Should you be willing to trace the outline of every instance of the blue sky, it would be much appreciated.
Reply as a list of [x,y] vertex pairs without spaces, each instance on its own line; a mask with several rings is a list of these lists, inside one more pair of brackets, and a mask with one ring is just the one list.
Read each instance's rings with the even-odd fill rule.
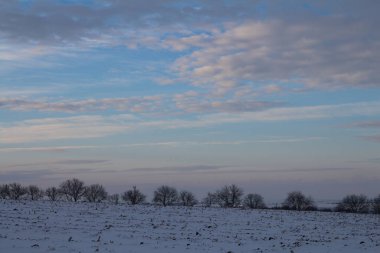
[[103,183],[110,192],[120,192],[134,185],[149,193],[162,183],[194,191],[199,197],[228,183],[240,184],[246,192],[258,192],[271,201],[281,200],[290,190],[301,190],[317,199],[339,198],[349,193],[362,193],[372,196],[379,193],[380,166],[380,45],[379,18],[376,12],[380,7],[378,1],[185,1],[90,1],[2,1],[0,5],[0,183],[16,181],[44,186],[57,185],[69,177],[79,177],[87,183]]

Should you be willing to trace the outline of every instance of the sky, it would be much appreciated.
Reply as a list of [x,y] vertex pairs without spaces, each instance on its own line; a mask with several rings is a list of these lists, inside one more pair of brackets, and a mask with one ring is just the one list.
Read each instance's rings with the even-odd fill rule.
[[338,199],[350,193],[362,193],[372,197],[380,193],[380,31],[379,0],[342,0],[326,1],[286,0],[236,0],[177,1],[165,0],[148,1],[96,0],[21,0],[0,2],[0,183],[18,182],[48,187],[74,177],[82,179],[86,184],[101,183],[111,192],[122,192],[135,185],[149,196],[154,189],[163,184],[193,191],[199,198],[227,184],[238,184],[247,193],[260,193],[267,201],[281,201],[289,191],[299,190],[318,199]]

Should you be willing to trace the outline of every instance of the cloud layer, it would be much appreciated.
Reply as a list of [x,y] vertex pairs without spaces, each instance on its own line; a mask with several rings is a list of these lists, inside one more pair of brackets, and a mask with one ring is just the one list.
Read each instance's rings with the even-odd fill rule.
[[321,18],[300,23],[291,23],[279,20],[269,21],[251,21],[240,24],[228,24],[221,30],[211,31],[206,34],[179,38],[166,41],[167,45],[174,50],[185,50],[197,48],[176,61],[173,68],[182,79],[190,80],[194,86],[212,86],[215,91],[226,92],[235,87],[245,85],[256,87],[272,85],[274,83],[280,87],[294,86],[293,91],[304,89],[331,89],[345,87],[380,87],[380,75],[376,68],[379,64],[380,54],[380,33],[375,31],[376,23],[358,22],[335,17],[333,18]]
[[[338,3],[310,3],[310,9],[300,1],[292,1],[293,14],[286,8],[280,8],[271,1],[234,1],[230,3],[222,1],[195,1],[179,4],[175,1],[156,1],[152,2],[118,1],[95,1],[91,4],[79,3],[66,4],[59,1],[28,2],[23,4],[13,1],[2,2],[0,6],[0,59],[7,61],[23,60],[49,54],[55,54],[59,51],[124,46],[132,48],[146,47],[161,50],[168,49],[185,52],[175,62],[171,69],[172,76],[177,75],[178,80],[196,86],[209,87],[213,93],[222,94],[234,87],[245,85],[256,87],[267,86],[273,91],[273,82],[279,87],[290,86],[295,90],[304,89],[328,89],[344,87],[380,87],[380,77],[376,67],[380,62],[380,33],[377,28],[380,19],[372,12],[379,4],[371,0],[359,5],[354,1],[345,1],[344,16]],[[281,1],[277,4],[283,7],[290,4],[286,1]],[[259,11],[260,7],[267,9],[265,16]],[[335,14],[325,14],[333,10]]]
[[138,130],[196,128],[226,124],[246,122],[260,122],[312,120],[327,119],[341,117],[364,116],[380,115],[380,102],[368,102],[366,103],[358,103],[334,105],[311,106],[299,107],[275,108],[253,112],[229,113],[217,113],[198,116],[192,119],[157,119],[141,118],[128,114],[121,114],[110,116],[90,115],[56,118],[49,118],[28,120],[7,124],[0,125],[0,143],[17,143],[69,139],[95,138]]

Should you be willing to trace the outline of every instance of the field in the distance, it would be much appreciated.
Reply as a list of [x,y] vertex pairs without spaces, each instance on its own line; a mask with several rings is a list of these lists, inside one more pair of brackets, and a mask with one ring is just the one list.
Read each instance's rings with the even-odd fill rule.
[[272,210],[249,210],[194,207],[196,208],[141,206],[58,202],[36,201],[9,201],[0,201],[0,252],[131,252],[216,252],[220,253],[233,252],[322,252],[369,252],[376,253],[380,252],[380,215],[310,212],[303,212]]

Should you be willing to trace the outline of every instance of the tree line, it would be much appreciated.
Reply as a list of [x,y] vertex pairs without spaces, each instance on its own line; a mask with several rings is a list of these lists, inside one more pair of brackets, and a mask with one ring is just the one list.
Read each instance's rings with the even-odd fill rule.
[[[65,200],[76,202],[80,201],[95,202],[107,201],[112,203],[117,204],[122,200],[131,205],[147,203],[146,196],[135,186],[121,194],[115,194],[109,195],[103,186],[99,184],[95,184],[87,185],[82,181],[76,178],[72,178],[63,182],[57,187],[53,186],[43,190],[35,185],[24,186],[19,183],[13,183],[0,185],[0,198],[4,199],[21,200],[19,199],[39,200],[45,198],[51,201]],[[175,188],[167,185],[162,185],[155,190],[153,196],[152,203],[164,206],[176,205],[189,206],[194,206],[200,204],[206,207],[218,206],[226,208],[235,208],[242,207],[252,209],[268,209],[261,194],[253,193],[244,194],[243,189],[233,184],[224,186],[220,189],[214,192],[210,192],[199,202],[192,192],[185,190],[179,191]],[[380,193],[375,199],[370,199],[363,195],[348,195],[341,200],[334,209],[318,209],[312,197],[308,197],[299,191],[289,192],[286,198],[280,206],[272,209],[278,209],[304,211],[329,211],[359,213],[371,213],[380,214]]]

